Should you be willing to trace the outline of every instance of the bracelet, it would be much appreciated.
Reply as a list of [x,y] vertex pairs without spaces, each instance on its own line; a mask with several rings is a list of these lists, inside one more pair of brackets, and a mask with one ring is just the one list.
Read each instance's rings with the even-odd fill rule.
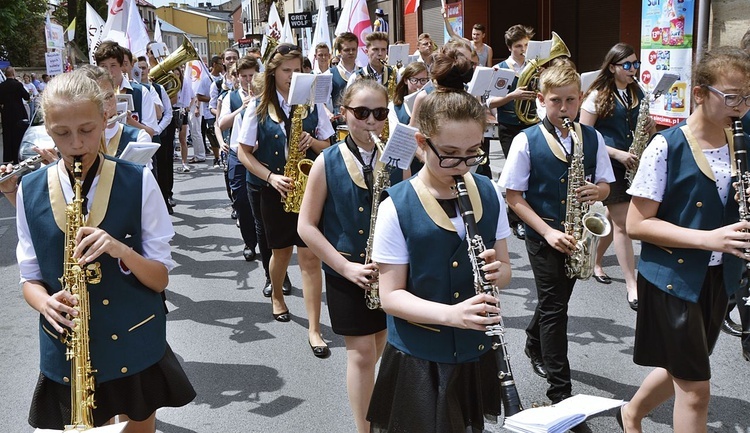
[[270,183],[269,180],[271,175],[273,174],[272,171],[269,171],[269,175],[268,173],[266,180],[266,183]]
[[9,191],[4,191],[0,190],[0,193],[5,194],[10,194],[16,192],[18,189],[18,184],[16,184],[15,188]]

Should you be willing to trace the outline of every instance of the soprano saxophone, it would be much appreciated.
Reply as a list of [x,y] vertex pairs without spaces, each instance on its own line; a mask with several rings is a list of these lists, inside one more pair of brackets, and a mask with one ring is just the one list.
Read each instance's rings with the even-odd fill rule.
[[288,213],[290,212],[299,213],[308,177],[313,161],[305,157],[305,154],[300,150],[298,145],[301,138],[302,128],[302,117],[306,109],[305,105],[297,105],[292,115],[290,136],[288,139],[288,157],[284,169],[284,176],[291,178],[293,180],[292,189],[286,193],[286,198],[282,200],[284,204],[284,211]]
[[[372,263],[372,250],[376,220],[382,192],[390,186],[390,172],[393,167],[389,164],[382,164],[375,174],[372,190],[372,200],[369,235],[367,241],[365,253],[365,264]],[[374,275],[365,292],[366,306],[373,310],[381,308],[379,293],[379,281]],[[374,132],[370,131],[371,138],[378,150],[377,154],[382,155],[384,151],[384,144]]]
[[[454,176],[459,210],[466,229],[466,238],[468,246],[468,252],[473,271],[476,294],[483,293],[491,294],[497,299],[499,294],[496,286],[488,281],[482,268],[485,264],[485,260],[479,256],[486,248],[478,230],[465,182],[462,176]],[[500,380],[501,396],[505,417],[511,416],[523,410],[515,383],[510,363],[510,357],[504,337],[504,324],[501,316],[498,324],[487,326],[486,334],[492,338],[492,347],[498,368],[498,376]],[[487,313],[487,316],[494,316],[494,313]]]
[[99,263],[92,263],[82,267],[73,255],[76,244],[76,236],[83,223],[82,172],[82,162],[80,156],[74,159],[74,199],[66,208],[66,225],[63,274],[60,280],[63,289],[69,292],[76,298],[78,315],[72,319],[75,325],[64,333],[63,340],[67,346],[66,357],[71,363],[71,424],[65,426],[64,432],[77,432],[94,428],[94,423],[92,410],[96,407],[94,397],[95,382],[93,375],[97,370],[92,369],[89,346],[89,333],[90,305],[87,285],[101,282],[101,272]]
[[589,279],[593,273],[596,249],[600,238],[608,235],[611,229],[609,221],[603,214],[589,210],[589,204],[578,200],[576,190],[586,184],[584,168],[583,144],[577,134],[570,118],[563,118],[563,125],[569,132],[572,142],[573,150],[568,175],[568,185],[566,201],[566,219],[564,225],[566,234],[573,236],[576,242],[575,249],[571,255],[567,256],[565,265],[567,278]]

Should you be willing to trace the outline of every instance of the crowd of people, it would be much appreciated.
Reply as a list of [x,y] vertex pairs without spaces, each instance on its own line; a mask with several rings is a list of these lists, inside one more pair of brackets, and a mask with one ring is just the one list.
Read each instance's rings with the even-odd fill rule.
[[[610,48],[592,85],[583,94],[579,72],[565,55],[541,67],[535,85],[519,85],[518,78],[529,64],[524,54],[535,30],[516,24],[504,33],[510,57],[494,65],[517,73],[507,95],[482,100],[464,90],[476,66],[493,66],[493,49],[484,43],[485,27],[474,25],[471,40],[455,35],[438,50],[429,34],[420,34],[414,63],[396,66],[388,63],[389,34],[375,31],[365,38],[366,65],[357,66],[358,37],[351,33],[339,34],[332,46],[314,46],[314,61],[307,65],[299,46],[279,43],[264,59],[256,48],[243,57],[231,47],[209,61],[210,82],[194,90],[181,79],[168,88],[150,80],[148,70],[160,64],[149,48],[142,58],[113,42],[102,42],[93,55],[97,63],[40,83],[0,83],[6,161],[14,145],[20,103],[39,91],[45,126],[58,152],[40,151],[48,166],[22,178],[0,182],[0,191],[17,206],[18,256],[25,300],[40,314],[40,344],[44,356],[28,422],[36,428],[58,428],[70,418],[69,370],[62,335],[74,324],[77,301],[58,280],[66,235],[56,222],[61,208],[74,199],[73,162],[82,161],[84,211],[91,223],[77,231],[72,256],[82,265],[96,262],[129,295],[104,299],[95,282],[89,286],[97,330],[91,341],[92,362],[97,366],[95,422],[99,426],[118,418],[132,420],[126,432],[154,432],[156,408],[188,404],[196,395],[166,340],[163,294],[173,262],[170,251],[175,159],[182,173],[211,156],[223,174],[247,262],[260,258],[266,279],[262,292],[270,301],[269,313],[277,323],[291,322],[292,314],[284,299],[292,291],[287,273],[294,251],[300,269],[311,354],[325,360],[331,353],[320,331],[323,284],[333,331],[345,339],[347,358],[346,387],[357,432],[483,431],[485,421],[501,416],[500,366],[487,328],[500,323],[499,289],[511,283],[512,266],[507,240],[513,234],[524,241],[534,277],[536,307],[527,328],[525,351],[534,373],[548,381],[547,397],[553,405],[574,395],[568,354],[567,309],[576,281],[570,259],[583,245],[570,229],[572,210],[602,201],[613,230],[590,254],[596,281],[611,285],[601,260],[611,243],[624,276],[627,303],[637,314],[633,362],[655,368],[615,417],[625,433],[640,432],[642,418],[674,395],[674,430],[705,432],[710,398],[710,354],[725,320],[730,297],[734,296],[745,325],[747,287],[740,284],[750,242],[750,221],[741,221],[733,171],[742,154],[734,154],[734,137],[724,131],[738,118],[750,129],[750,30],[739,48],[713,48],[694,66],[692,94],[695,106],[688,120],[661,131],[651,119],[643,119],[650,143],[642,155],[630,153],[641,106],[650,100],[635,80],[640,64],[633,48],[621,42]],[[409,168],[397,170],[380,162],[385,131],[399,123],[415,127],[416,155]],[[328,102],[309,105],[289,104],[294,73],[331,74],[333,87]],[[456,200],[458,183],[466,187],[481,244],[477,258],[467,254],[469,221]],[[131,141],[162,144],[145,168],[117,158]],[[488,123],[494,123],[506,162],[497,180],[489,168]],[[115,94],[131,94],[133,110],[119,117]],[[525,103],[539,105],[539,117],[519,116],[515,105]],[[750,326],[741,330],[743,356],[750,361]],[[480,274],[493,288],[489,294],[476,285]],[[123,330],[137,328],[140,335],[114,339]],[[640,259],[636,267],[633,240],[641,241]],[[109,195],[114,188],[126,192],[124,202]],[[626,170],[638,167],[632,185],[625,178]],[[184,66],[170,72],[182,79]],[[188,159],[188,134],[194,154]]]

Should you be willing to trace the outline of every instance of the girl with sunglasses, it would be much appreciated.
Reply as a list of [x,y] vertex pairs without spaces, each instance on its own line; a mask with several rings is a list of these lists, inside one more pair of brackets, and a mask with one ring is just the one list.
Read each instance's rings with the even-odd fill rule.
[[648,414],[674,395],[673,430],[677,432],[706,432],[711,378],[709,356],[717,340],[728,303],[728,296],[736,291],[747,257],[749,222],[740,221],[734,186],[731,180],[735,166],[734,139],[724,131],[731,126],[733,118],[741,118],[748,110],[750,56],[740,48],[722,47],[706,53],[694,69],[692,95],[696,107],[687,121],[656,135],[643,153],[638,171],[628,192],[632,198],[626,221],[628,235],[642,242],[637,286],[639,298],[633,359],[636,364],[654,367],[633,397],[617,414],[618,421],[627,433],[641,432],[641,421]]
[[[388,114],[386,89],[374,80],[358,80],[345,90],[341,100],[341,112],[349,129],[349,134],[345,140],[325,150],[320,158],[315,161],[308,181],[315,188],[309,188],[304,197],[298,227],[300,235],[314,253],[324,261],[327,302],[333,332],[344,336],[347,352],[347,390],[358,433],[369,432],[370,425],[365,418],[375,380],[375,367],[384,347],[386,334],[385,312],[367,308],[365,300],[365,291],[369,283],[377,279],[377,268],[375,264],[363,264],[370,226],[373,183],[381,167],[380,154],[371,136],[381,134]],[[392,185],[404,179],[402,170],[392,170],[390,176]]]
[[[268,247],[272,251],[268,268],[272,286],[272,316],[278,322],[289,322],[292,318],[285,303],[282,286],[293,251],[297,245],[297,260],[300,266],[304,299],[308,317],[308,342],[315,357],[326,358],[331,354],[320,333],[320,316],[322,289],[321,261],[307,247],[297,233],[298,214],[284,211],[282,200],[293,186],[293,180],[283,174],[290,145],[296,145],[306,158],[313,159],[330,144],[328,140],[334,131],[321,103],[306,109],[302,121],[303,130],[298,143],[289,143],[293,107],[287,103],[293,73],[302,71],[302,53],[298,46],[283,43],[276,48],[265,68],[262,92],[258,97],[257,108],[245,110],[239,137],[238,158],[247,169],[252,211],[256,218],[256,227],[264,227],[257,234],[261,255]],[[311,192],[314,185],[306,189]]]
[[[614,239],[615,253],[625,279],[628,303],[633,310],[637,310],[638,300],[636,287],[635,260],[632,242],[625,230],[625,223],[630,197],[626,192],[628,185],[625,175],[627,169],[634,167],[637,162],[637,157],[628,151],[633,139],[641,103],[646,103],[643,91],[635,80],[640,64],[632,47],[624,43],[618,43],[610,49],[604,60],[599,74],[585,95],[580,116],[580,123],[594,127],[604,138],[615,176],[615,182],[610,185],[610,195],[603,202],[606,207],[606,214],[614,226],[610,235],[600,241],[595,260],[594,279],[603,284],[611,284],[611,279],[603,270],[601,265],[602,257]],[[649,117],[647,127],[650,134],[655,133],[655,122]]]
[[510,235],[503,198],[498,186],[487,178],[469,172],[470,167],[482,163],[487,156],[481,150],[485,125],[485,108],[477,99],[463,90],[464,83],[470,79],[471,61],[464,54],[453,57],[442,53],[436,56],[431,72],[439,87],[424,99],[418,118],[419,128],[416,139],[424,157],[424,166],[417,175],[387,190],[389,196],[380,204],[374,240],[373,257],[380,271],[379,287],[382,306],[387,315],[388,343],[385,347],[368,414],[372,432],[482,432],[485,418],[494,419],[500,414],[500,386],[490,337],[485,334],[486,326],[499,322],[499,317],[486,317],[484,313],[499,313],[498,301],[492,295],[475,293],[474,276],[467,252],[464,223],[457,211],[455,176],[462,176],[471,197],[481,236],[488,249],[480,255],[487,262],[483,268],[492,283],[502,287],[509,283],[511,274],[506,238]]

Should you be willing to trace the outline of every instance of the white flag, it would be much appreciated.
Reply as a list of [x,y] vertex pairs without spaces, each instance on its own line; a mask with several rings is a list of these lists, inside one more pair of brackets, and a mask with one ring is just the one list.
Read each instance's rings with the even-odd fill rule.
[[139,56],[146,56],[146,47],[150,40],[146,27],[136,5],[135,0],[129,0],[130,3],[129,8],[127,29],[128,47],[131,51],[133,55],[133,61],[135,62]]
[[92,6],[87,1],[86,8],[86,22],[87,36],[89,51],[89,57],[90,63],[95,65],[94,53],[101,42],[101,37],[105,22],[98,14]]
[[296,39],[291,29],[290,24],[289,16],[287,15],[283,25],[282,34],[281,40],[278,42],[283,43],[287,43],[296,45]]
[[197,95],[202,83],[205,88],[209,88],[212,81],[210,77],[209,78],[210,73],[203,62],[199,60],[188,62],[185,73],[185,76],[189,77],[189,82],[193,90],[193,93]]
[[342,10],[335,33],[337,35],[346,32],[351,32],[358,37],[358,51],[357,62],[358,66],[364,67],[369,61],[365,52],[365,37],[373,31],[366,0],[347,0]]
[[157,42],[162,43],[163,41],[162,33],[161,29],[160,20],[157,17],[156,22],[154,34],[154,40]]
[[329,48],[332,54],[332,45],[330,37],[326,7],[326,0],[320,0],[320,4],[318,10],[316,27],[315,28],[310,49],[308,56],[314,68],[316,67],[315,52],[315,47],[320,43],[325,43]]
[[128,47],[127,32],[128,15],[130,6],[130,0],[109,0],[108,5],[108,13],[105,25],[101,33],[101,41],[110,40],[116,42],[124,47]]
[[280,42],[282,38],[282,24],[275,2],[271,6],[269,12],[268,19],[268,23],[265,34],[276,39],[276,40]]

